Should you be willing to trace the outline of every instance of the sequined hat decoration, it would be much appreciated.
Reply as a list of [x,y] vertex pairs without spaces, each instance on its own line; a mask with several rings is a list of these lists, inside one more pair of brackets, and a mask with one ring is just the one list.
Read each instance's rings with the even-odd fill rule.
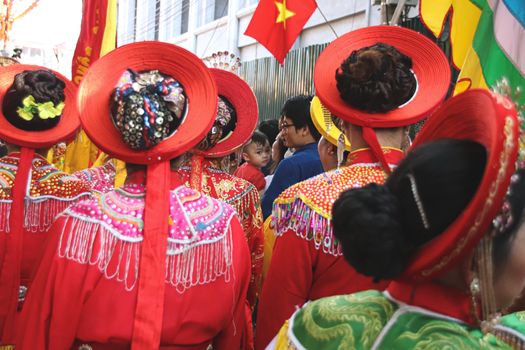
[[[513,103],[510,101],[514,101],[517,113],[520,130],[519,145],[518,157],[516,161],[516,172],[525,168],[525,105],[517,103],[522,92],[520,87],[513,90],[507,78],[502,78],[501,80],[497,81],[492,90],[500,96],[498,97],[509,99],[508,103]],[[512,192],[512,184],[516,183],[519,179],[519,175],[516,173],[511,178],[511,184],[507,192],[506,198],[502,206],[501,211],[494,219],[492,223],[494,229],[492,234],[495,236],[504,232],[513,224],[514,220],[510,203],[508,199]]]

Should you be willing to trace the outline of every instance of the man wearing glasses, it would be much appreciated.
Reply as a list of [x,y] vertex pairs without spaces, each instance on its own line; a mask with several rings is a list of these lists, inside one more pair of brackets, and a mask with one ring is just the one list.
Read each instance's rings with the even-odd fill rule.
[[309,96],[300,95],[292,97],[285,102],[281,112],[281,118],[279,127],[281,131],[285,146],[295,149],[294,154],[280,162],[277,168],[272,181],[269,187],[265,193],[262,200],[262,207],[263,215],[265,219],[271,215],[273,202],[284,190],[293,185],[323,172],[322,165],[317,148],[317,142],[321,136],[315,127],[310,115],[310,103],[313,97]]

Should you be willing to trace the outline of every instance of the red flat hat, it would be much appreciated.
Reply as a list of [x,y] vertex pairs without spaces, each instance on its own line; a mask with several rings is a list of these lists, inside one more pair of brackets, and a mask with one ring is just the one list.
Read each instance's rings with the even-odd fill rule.
[[514,106],[510,100],[486,90],[470,90],[449,100],[431,116],[413,143],[413,148],[428,142],[446,138],[475,141],[483,145],[487,152],[487,160],[485,170],[478,190],[462,214],[442,233],[417,251],[400,279],[418,281],[429,279],[445,271],[471,252],[483,236],[487,233],[494,218],[501,209],[512,176],[515,170],[515,163],[518,155],[519,141],[519,124]]
[[[349,32],[334,41],[323,50],[316,63],[314,73],[314,81],[316,94],[324,105],[336,116],[353,124],[373,128],[385,128],[398,127],[412,124],[426,117],[443,101],[450,86],[450,67],[447,58],[438,46],[426,37],[412,30],[394,26],[372,26]],[[352,107],[342,100],[337,89],[336,72],[342,63],[353,51],[379,43],[389,44],[412,59],[413,69],[418,83],[418,87],[412,99],[401,107],[385,113],[368,113]]]
[[[211,127],[217,108],[217,90],[211,73],[207,67],[190,52],[180,47],[171,44],[159,42],[141,42],[123,46],[109,53],[98,60],[90,67],[79,88],[78,100],[82,126],[89,137],[100,149],[114,157],[130,163],[141,164],[150,164],[175,158],[195,146],[206,134]],[[121,135],[114,125],[110,115],[110,97],[122,74],[129,68],[136,71],[157,70],[176,79],[183,87],[187,100],[187,114],[182,123],[173,135],[152,148],[147,150],[139,151],[129,148],[123,141]]]
[[237,119],[235,128],[230,135],[226,139],[219,141],[216,145],[205,151],[195,149],[194,153],[202,155],[206,157],[212,157],[216,158],[225,156],[233,152],[238,148],[246,143],[251,137],[257,125],[258,119],[258,107],[256,98],[250,86],[242,79],[234,73],[222,69],[210,68],[218,89],[218,95],[227,99],[232,105],[235,111]]
[[[77,88],[72,82],[59,73],[45,67],[40,66],[16,64],[10,66],[0,67],[0,138],[15,145],[34,149],[51,147],[61,141],[67,140],[73,137],[80,126],[80,121],[76,103]],[[65,98],[64,102],[65,106],[59,122],[56,126],[47,130],[39,131],[28,131],[17,128],[7,120],[2,111],[3,99],[7,91],[11,88],[16,74],[29,70],[47,70],[52,72],[66,84],[64,90]]]

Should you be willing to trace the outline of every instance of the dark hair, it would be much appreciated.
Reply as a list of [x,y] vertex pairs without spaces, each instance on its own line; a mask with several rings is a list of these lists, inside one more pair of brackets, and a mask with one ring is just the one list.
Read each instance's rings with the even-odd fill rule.
[[268,120],[262,121],[259,125],[258,130],[265,134],[268,138],[270,145],[274,143],[277,136],[279,132],[279,121],[276,119],[270,119],[272,120]]
[[[64,91],[65,87],[65,83],[61,80],[52,72],[48,70],[32,70],[19,73],[15,76],[13,84],[4,96],[2,108],[5,117],[12,125],[20,129],[30,131],[41,131],[51,129],[59,123],[65,97]],[[53,110],[53,117],[42,117],[40,109],[41,105],[50,102],[47,110]],[[25,99],[31,98],[32,95],[32,102]],[[35,104],[40,104],[39,108]],[[20,113],[24,113],[25,117]]]
[[319,140],[321,136],[313,123],[312,119],[310,115],[310,104],[313,97],[304,95],[299,95],[290,98],[286,101],[281,111],[281,115],[291,119],[296,129],[302,128],[306,126],[309,130],[313,138],[317,141]]
[[379,113],[392,110],[406,102],[412,97],[416,89],[416,80],[414,75],[411,71],[412,65],[411,58],[399,52],[395,47],[382,43],[377,44],[354,51],[343,62],[336,73],[337,88],[342,99],[352,106],[366,112]]
[[121,77],[111,96],[110,109],[114,124],[121,134],[124,142],[131,148],[137,150],[149,149],[172,135],[182,122],[186,108],[186,99],[182,86],[173,78],[155,70],[140,72],[127,69]]
[[254,143],[258,145],[264,146],[269,142],[267,136],[263,133],[257,130],[256,129],[252,135],[250,142],[247,144]]
[[509,192],[506,199],[507,204],[510,206],[510,212],[512,217],[512,221],[509,226],[495,237],[493,241],[493,254],[494,264],[496,271],[505,264],[510,252],[511,247],[517,232],[525,220],[523,213],[525,209],[525,169],[520,169],[513,177]]
[[[441,234],[460,214],[468,204],[477,190],[483,174],[486,162],[486,152],[484,146],[472,141],[445,139],[419,146],[407,156],[389,177],[384,185],[370,184],[362,188],[344,191],[332,208],[334,236],[341,242],[345,258],[358,272],[373,277],[377,280],[395,278],[403,272],[411,256],[417,248]],[[415,186],[430,228],[425,228],[422,215],[418,208],[412,186]],[[411,182],[411,175],[415,181]]]

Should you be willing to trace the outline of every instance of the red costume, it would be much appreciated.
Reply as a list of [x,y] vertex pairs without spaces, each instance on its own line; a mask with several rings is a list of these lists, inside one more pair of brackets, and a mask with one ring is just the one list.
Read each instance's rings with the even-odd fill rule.
[[[71,349],[85,344],[94,349],[129,349],[138,288],[140,253],[143,242],[144,186],[137,184],[126,184],[122,188],[103,194],[99,198],[81,202],[67,210],[57,221],[50,231],[51,240],[24,310],[24,321],[22,327],[25,331],[17,345],[21,349]],[[166,262],[166,287],[160,347],[170,349],[205,349],[212,343],[215,349],[238,349],[244,320],[244,300],[249,280],[249,254],[241,227],[232,208],[183,186],[170,192],[170,224]]]
[[[48,230],[58,214],[79,200],[89,198],[90,194],[88,185],[74,176],[61,172],[40,155],[35,153],[35,149],[48,148],[59,142],[67,139],[74,134],[80,125],[78,113],[75,107],[76,87],[64,77],[53,71],[56,79],[64,82],[64,99],[61,103],[63,107],[52,114],[52,119],[59,118],[56,125],[43,129],[26,130],[18,127],[11,123],[12,118],[23,118],[19,115],[14,117],[2,110],[0,117],[0,137],[13,145],[20,146],[20,152],[14,152],[0,159],[0,286],[0,343],[9,346],[14,344],[18,314],[38,266],[44,244],[48,237]],[[13,90],[13,81],[27,73],[33,75],[33,71],[47,69],[43,67],[24,65],[14,65],[2,69],[0,83],[0,95],[5,102],[8,92]],[[40,112],[28,112],[31,118],[25,119],[30,123],[45,119],[40,117]],[[47,102],[48,106],[53,106],[53,102]],[[39,104],[35,102],[35,106],[41,106],[45,103]]]
[[[199,190],[203,193],[213,198],[216,198],[232,206],[237,213],[241,223],[247,241],[251,256],[251,270],[250,287],[248,293],[248,300],[251,306],[255,304],[260,286],[260,282],[262,271],[263,255],[262,216],[258,191],[253,186],[244,180],[231,175],[219,169],[214,164],[213,160],[207,159],[203,159],[199,165],[193,162],[193,167],[184,166],[179,169],[176,174],[181,178],[188,187]],[[201,171],[191,171],[198,166],[201,167]],[[201,176],[197,176],[200,172]]]
[[259,191],[263,191],[266,185],[266,181],[264,175],[261,170],[250,164],[246,162],[236,169],[234,175],[238,177],[246,180],[255,186]]
[[[196,56],[177,46],[159,42],[141,42],[120,47],[97,61],[85,75],[78,94],[82,125],[90,139],[107,154],[128,163],[145,165],[145,172],[140,169],[129,172],[124,186],[70,208],[51,229],[53,236],[24,309],[21,322],[20,349],[167,349],[205,349],[211,344],[217,349],[239,349],[245,335],[245,304],[249,275],[249,255],[240,225],[231,207],[186,187],[172,177],[169,160],[176,158],[196,145],[210,128],[217,110],[217,92],[211,73]],[[132,118],[139,127],[130,131],[126,118]],[[118,107],[110,112],[109,96]]]
[[249,140],[255,129],[258,119],[258,111],[256,98],[248,84],[234,73],[220,69],[211,68],[217,86],[219,98],[218,109],[214,124],[210,131],[193,152],[190,161],[178,171],[186,185],[198,191],[229,204],[235,209],[242,224],[251,255],[251,272],[250,287],[248,293],[248,303],[252,309],[255,305],[261,285],[264,243],[263,222],[259,194],[256,188],[248,182],[221,170],[219,164],[220,158],[231,154]]

